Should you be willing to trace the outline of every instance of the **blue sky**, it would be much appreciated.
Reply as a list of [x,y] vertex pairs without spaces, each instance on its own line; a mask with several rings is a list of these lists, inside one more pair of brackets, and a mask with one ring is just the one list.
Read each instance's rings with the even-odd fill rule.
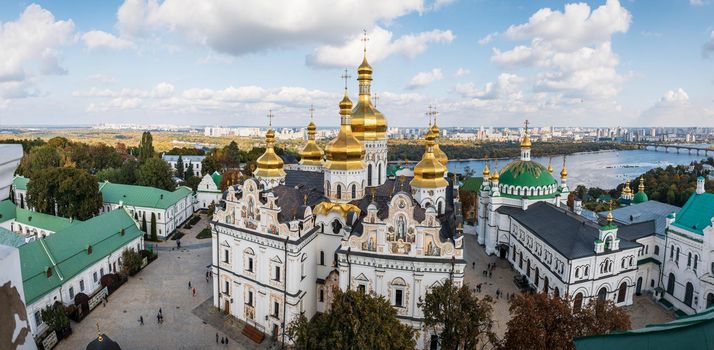
[[342,1],[314,0],[255,1],[187,0],[56,1],[0,2],[0,125],[94,124],[101,122],[169,123],[200,125],[265,125],[267,110],[273,109],[276,125],[297,126],[307,122],[309,105],[315,105],[317,125],[332,126],[339,124],[337,104],[342,94],[342,69],[348,68],[353,79],[348,83],[352,98],[356,99],[355,69],[361,59],[361,29],[368,30],[368,57],[375,71],[373,89],[380,97],[378,104],[392,126],[417,126],[427,123],[424,113],[430,104],[437,106],[442,126],[516,126],[528,118],[535,126],[585,126],[714,125],[714,3],[710,0],[634,1],[591,1],[584,3],[557,1],[442,0]]

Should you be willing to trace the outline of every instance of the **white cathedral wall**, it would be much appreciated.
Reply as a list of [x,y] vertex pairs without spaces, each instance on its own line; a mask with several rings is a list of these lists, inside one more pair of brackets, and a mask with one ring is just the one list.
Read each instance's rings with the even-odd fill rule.
[[[365,148],[365,180],[366,178],[365,186],[377,186],[385,183],[387,179],[386,175],[387,161],[387,140],[379,140],[377,141],[363,141]],[[371,164],[372,166],[372,173],[371,182],[369,181],[367,168]]]
[[[709,275],[714,272],[711,265],[712,254],[705,253],[714,250],[710,236],[714,234],[714,230],[710,227],[706,229],[703,236],[682,229],[676,226],[669,226],[667,231],[666,245],[662,262],[663,273],[662,278],[662,288],[667,291],[670,273],[675,275],[674,295],[665,292],[664,297],[677,308],[689,314],[701,311],[706,309],[707,294],[714,293],[713,279]],[[687,283],[691,283],[693,287],[693,297],[691,306],[684,303]],[[692,253],[692,262],[688,265],[688,255]],[[696,256],[697,260],[697,270],[694,269],[694,260]],[[679,260],[677,260],[677,249],[679,249]],[[672,247],[674,247],[674,254],[672,255]],[[702,284],[702,279],[708,281]]]

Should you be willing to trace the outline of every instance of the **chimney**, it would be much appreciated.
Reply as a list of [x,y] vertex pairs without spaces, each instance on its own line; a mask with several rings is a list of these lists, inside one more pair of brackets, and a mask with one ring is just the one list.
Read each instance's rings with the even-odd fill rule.
[[703,176],[699,176],[697,179],[696,190],[696,194],[703,194],[705,191],[705,179]]

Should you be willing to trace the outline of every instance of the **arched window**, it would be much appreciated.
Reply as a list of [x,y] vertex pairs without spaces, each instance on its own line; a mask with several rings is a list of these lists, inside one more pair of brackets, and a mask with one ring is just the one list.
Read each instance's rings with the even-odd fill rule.
[[536,266],[535,273],[534,283],[536,287],[539,286],[539,268],[537,267]]
[[598,295],[598,299],[601,300],[606,300],[607,294],[607,288],[605,287],[603,287],[599,290]]
[[627,284],[626,282],[622,282],[619,288],[617,300],[618,303],[620,303],[624,302],[626,298],[627,288]]
[[324,251],[321,250],[320,253],[320,265],[325,265],[324,256]]
[[357,197],[356,194],[356,185],[354,184],[353,183],[351,193],[352,197],[350,198],[355,199]]
[[659,246],[657,245],[655,245],[654,250],[654,255],[659,255]]
[[531,273],[531,266],[530,259],[528,259],[527,262],[527,272],[526,270],[527,277],[529,277],[530,279]]
[[406,221],[403,216],[400,215],[397,220],[397,240],[406,240]]
[[443,204],[440,200],[437,204],[438,212],[438,214],[442,214],[443,213],[443,209],[442,208]]
[[514,245],[512,248],[512,261],[515,262],[516,260],[516,249]]
[[543,292],[547,294],[549,293],[549,280],[547,276],[545,276],[544,279],[544,283]]
[[711,308],[709,307],[714,306],[714,294],[712,293],[708,293],[706,299],[706,308]]
[[336,188],[336,197],[337,199],[341,199],[342,195],[342,189],[340,184],[338,184]]
[[588,276],[589,272],[589,266],[587,266],[585,267],[584,276]]
[[523,261],[522,257],[523,255],[521,250],[519,253],[519,268],[523,269]]
[[670,251],[670,260],[674,258],[674,247],[672,244]]
[[667,293],[673,296],[675,284],[675,275],[672,273],[670,273],[668,277],[667,286]]
[[676,249],[676,259],[675,259],[677,264],[678,264],[680,255],[680,249],[678,246]]
[[583,300],[583,294],[579,292],[575,295],[573,307],[575,311],[581,309]]
[[370,164],[368,166],[367,182],[367,186],[372,186],[372,176],[373,166],[374,165]]
[[694,264],[693,269],[695,270],[697,269],[698,261],[698,255],[694,255],[694,262],[693,266]]
[[575,272],[575,276],[576,278],[580,278],[580,268],[578,268],[580,267],[576,268]]
[[378,185],[382,183],[381,179],[382,169],[382,164],[380,164],[382,163],[378,164],[378,183],[377,183]]
[[325,195],[326,194],[329,198],[331,190],[330,183],[328,180],[326,183],[326,191]]
[[687,263],[687,267],[691,267],[692,261],[692,254],[690,251],[688,254]]
[[692,306],[693,294],[693,286],[691,282],[688,282],[686,285],[684,302],[686,305],[691,307]]

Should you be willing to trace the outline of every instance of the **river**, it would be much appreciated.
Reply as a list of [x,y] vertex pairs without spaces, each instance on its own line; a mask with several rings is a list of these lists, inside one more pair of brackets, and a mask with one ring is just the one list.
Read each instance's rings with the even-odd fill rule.
[[[671,165],[686,165],[705,158],[704,155],[689,154],[685,151],[679,154],[673,151],[668,152],[641,150],[629,150],[627,151],[607,151],[578,153],[567,156],[566,163],[568,174],[568,184],[571,189],[580,184],[590,187],[600,187],[606,189],[613,188],[627,179],[633,180],[639,175],[651,169]],[[457,172],[462,172],[467,165],[475,170],[477,177],[481,175],[485,161],[476,160],[468,161],[449,161],[449,172],[456,168]],[[559,173],[562,167],[562,157],[554,157],[552,161],[554,170],[553,175],[559,180]],[[547,166],[549,157],[534,157],[533,160]],[[498,160],[498,168],[501,169],[512,160]],[[714,156],[714,151],[709,151],[709,157]],[[492,170],[494,162],[492,160],[491,164]]]

